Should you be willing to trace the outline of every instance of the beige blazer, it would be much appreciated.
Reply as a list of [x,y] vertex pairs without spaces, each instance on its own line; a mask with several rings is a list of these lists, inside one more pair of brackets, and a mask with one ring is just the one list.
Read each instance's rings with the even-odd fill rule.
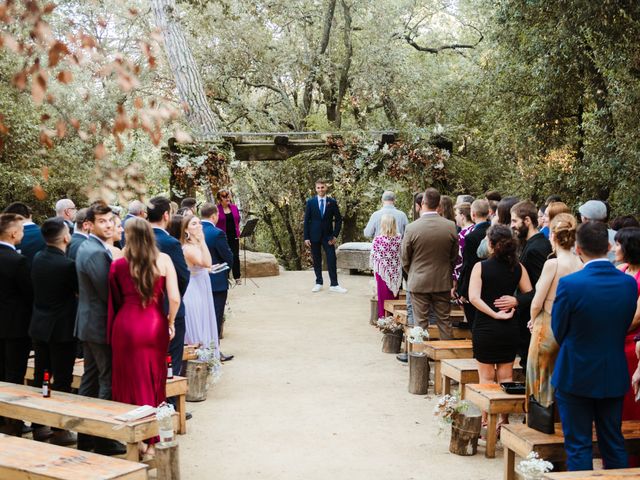
[[436,214],[427,214],[407,226],[402,245],[402,259],[403,269],[408,275],[408,292],[424,293],[443,292],[452,289],[452,275],[458,254],[458,237],[456,228],[454,223]]

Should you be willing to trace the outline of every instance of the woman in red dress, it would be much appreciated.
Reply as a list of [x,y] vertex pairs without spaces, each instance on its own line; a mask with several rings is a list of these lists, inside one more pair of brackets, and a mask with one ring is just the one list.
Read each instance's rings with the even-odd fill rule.
[[[126,224],[125,232],[127,241],[123,252],[124,257],[112,262],[109,277],[109,305],[107,339],[112,348],[112,400],[124,403],[156,407],[166,399],[167,351],[170,339],[174,337],[174,321],[180,302],[176,273],[170,257],[157,249],[153,232],[149,223],[140,218],[131,218]],[[141,454],[153,454],[153,438],[148,446],[140,444]],[[168,297],[168,314],[165,313],[164,291]]]
[[[636,227],[627,227],[618,231],[615,236],[615,258],[616,262],[624,262],[618,268],[625,273],[634,277],[638,284],[639,294],[640,292],[640,228]],[[638,359],[635,352],[635,342],[633,339],[640,331],[640,304],[625,338],[625,352],[630,378],[632,377],[638,365]],[[635,401],[635,395],[631,387],[623,399],[623,407],[622,420],[640,420],[640,403]],[[640,457],[637,455],[629,455],[629,467],[636,467],[640,465]]]

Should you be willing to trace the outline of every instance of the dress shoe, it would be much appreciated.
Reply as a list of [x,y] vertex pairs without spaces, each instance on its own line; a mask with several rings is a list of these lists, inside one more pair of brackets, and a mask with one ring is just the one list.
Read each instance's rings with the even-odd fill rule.
[[124,455],[127,451],[126,446],[114,440],[101,439],[98,441],[96,441],[96,447],[93,451],[98,454],[110,456],[119,455]]
[[95,437],[85,434],[77,434],[77,449],[83,451],[91,452],[95,446]]
[[221,363],[222,362],[226,362],[232,360],[234,357],[234,355],[228,355],[228,356],[221,353],[220,356]]
[[53,435],[49,442],[52,444],[63,446],[68,446],[77,443],[77,435],[72,432],[64,430],[53,431]]
[[45,441],[51,438],[54,434],[54,433],[49,426],[40,426],[33,431],[33,439],[37,441]]
[[186,412],[185,416],[185,420],[190,420],[192,417],[192,413],[190,412]]
[[404,363],[408,363],[408,354],[406,353],[399,353],[401,354],[396,355],[397,360]]
[[26,423],[22,422],[21,423],[21,431],[22,435],[29,433],[33,431],[33,427],[31,426],[26,425]]

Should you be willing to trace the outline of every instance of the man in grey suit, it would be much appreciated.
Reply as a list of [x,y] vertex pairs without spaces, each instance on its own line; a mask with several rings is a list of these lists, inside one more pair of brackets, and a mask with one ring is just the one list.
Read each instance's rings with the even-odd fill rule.
[[71,237],[71,241],[67,248],[67,257],[75,261],[80,245],[86,241],[89,237],[90,231],[89,226],[89,222],[86,221],[87,208],[84,208],[77,211],[75,219],[75,226],[74,231]]
[[[95,202],[87,209],[85,221],[89,223],[91,233],[88,239],[80,245],[76,258],[76,267],[79,293],[75,332],[76,337],[82,342],[84,358],[84,372],[79,390],[79,394],[84,396],[103,399],[111,399],[111,350],[106,338],[108,299],[108,276],[112,260],[111,253],[105,241],[112,236],[114,228],[112,209],[105,202]],[[105,454],[119,454],[123,447],[117,443],[84,435],[78,435],[78,448],[87,451],[95,448],[96,453]]]
[[426,330],[430,311],[435,313],[436,321],[441,339],[453,339],[453,329],[449,320],[451,308],[451,292],[454,287],[453,271],[458,255],[458,238],[455,223],[440,216],[436,212],[440,202],[440,194],[435,188],[428,188],[423,196],[421,217],[407,226],[402,245],[402,261],[403,269],[408,276],[407,288],[411,295],[415,323]]

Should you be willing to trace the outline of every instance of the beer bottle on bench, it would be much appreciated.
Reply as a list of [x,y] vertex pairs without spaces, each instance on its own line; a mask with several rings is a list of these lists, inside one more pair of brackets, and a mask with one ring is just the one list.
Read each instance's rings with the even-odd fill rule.
[[42,396],[45,397],[49,397],[51,396],[50,385],[50,377],[49,373],[46,369],[44,372],[42,387]]
[[174,377],[173,373],[171,356],[167,356],[166,358],[167,366],[167,379],[171,379]]

